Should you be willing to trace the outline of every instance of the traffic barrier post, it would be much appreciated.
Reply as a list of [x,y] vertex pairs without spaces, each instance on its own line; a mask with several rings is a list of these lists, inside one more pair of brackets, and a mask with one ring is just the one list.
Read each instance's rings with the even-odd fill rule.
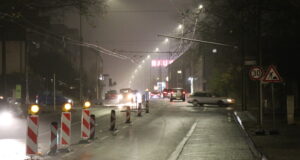
[[131,111],[130,106],[127,106],[126,109],[126,122],[124,123],[131,123]]
[[146,113],[149,113],[149,100],[146,100],[146,107],[145,105],[146,109]]
[[141,117],[142,115],[142,104],[140,102],[138,105],[138,112],[137,116]]
[[58,146],[57,141],[58,127],[58,123],[56,122],[52,122],[50,125],[50,150],[48,154],[49,155],[55,155],[57,152],[57,144]]
[[90,118],[91,120],[90,115],[90,110],[88,109],[83,109],[82,112],[81,128],[81,139],[84,140],[88,140],[90,137]]
[[116,127],[115,125],[116,121],[116,115],[115,110],[111,110],[111,116],[110,121],[111,119],[110,123],[111,121],[110,130],[112,131],[116,130],[115,126]]
[[39,106],[35,104],[33,105],[31,105],[28,111],[27,124],[28,125],[27,128],[26,145],[26,155],[28,156],[32,159],[34,156],[38,155],[38,136],[39,120],[39,116],[38,114],[39,110]]
[[61,121],[61,129],[60,144],[61,149],[63,149],[70,150],[71,140],[71,113],[69,112],[62,112]]
[[90,139],[94,139],[95,137],[95,123],[96,125],[95,115],[93,114],[91,114],[90,119]]
[[27,118],[27,122],[28,126],[27,129],[26,146],[26,155],[30,156],[31,158],[36,155],[38,155],[38,134],[39,120],[39,116],[37,115],[29,115]]

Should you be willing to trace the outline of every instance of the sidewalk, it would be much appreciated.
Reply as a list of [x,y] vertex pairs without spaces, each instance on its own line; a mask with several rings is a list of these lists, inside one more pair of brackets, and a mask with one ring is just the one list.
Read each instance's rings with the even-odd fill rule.
[[224,114],[216,113],[212,114],[208,112],[204,112],[197,120],[186,137],[186,140],[182,146],[182,149],[178,158],[174,158],[177,160],[253,160],[255,159],[249,148],[244,134],[240,130],[238,126],[235,122],[231,117],[231,114]]
[[250,112],[246,111],[236,111],[235,114],[237,118],[241,120],[241,124],[243,125],[250,138],[253,142],[258,152],[259,152],[266,156],[270,160],[300,160],[300,122],[299,117],[295,117],[295,125],[288,125],[286,121],[285,117],[276,115],[276,122],[275,129],[280,133],[272,135],[268,132],[273,129],[272,115],[264,115],[263,124],[263,128],[267,133],[264,135],[258,135],[254,132],[258,129],[256,117],[253,116]]

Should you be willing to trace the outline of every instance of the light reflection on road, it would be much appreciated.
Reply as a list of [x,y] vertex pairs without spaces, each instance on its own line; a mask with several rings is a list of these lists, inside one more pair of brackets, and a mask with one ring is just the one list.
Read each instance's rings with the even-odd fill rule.
[[14,139],[0,139],[0,156],[1,160],[19,160],[27,158],[25,154],[25,142],[24,140]]

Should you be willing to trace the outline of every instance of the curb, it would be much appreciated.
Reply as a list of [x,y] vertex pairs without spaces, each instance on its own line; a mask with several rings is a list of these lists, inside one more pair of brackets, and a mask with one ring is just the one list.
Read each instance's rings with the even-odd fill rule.
[[242,121],[239,116],[238,116],[236,111],[235,110],[232,114],[232,117],[233,115],[235,121],[238,125],[241,130],[245,136],[247,140],[247,142],[251,151],[255,157],[256,159],[261,160],[268,160],[268,158],[259,150],[250,136],[245,129],[245,128]]

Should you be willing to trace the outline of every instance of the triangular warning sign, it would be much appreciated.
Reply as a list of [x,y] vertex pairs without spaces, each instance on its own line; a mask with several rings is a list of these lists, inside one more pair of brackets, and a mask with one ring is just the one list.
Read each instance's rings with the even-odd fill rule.
[[263,79],[264,82],[282,82],[282,79],[279,74],[275,66],[271,65],[270,65]]

